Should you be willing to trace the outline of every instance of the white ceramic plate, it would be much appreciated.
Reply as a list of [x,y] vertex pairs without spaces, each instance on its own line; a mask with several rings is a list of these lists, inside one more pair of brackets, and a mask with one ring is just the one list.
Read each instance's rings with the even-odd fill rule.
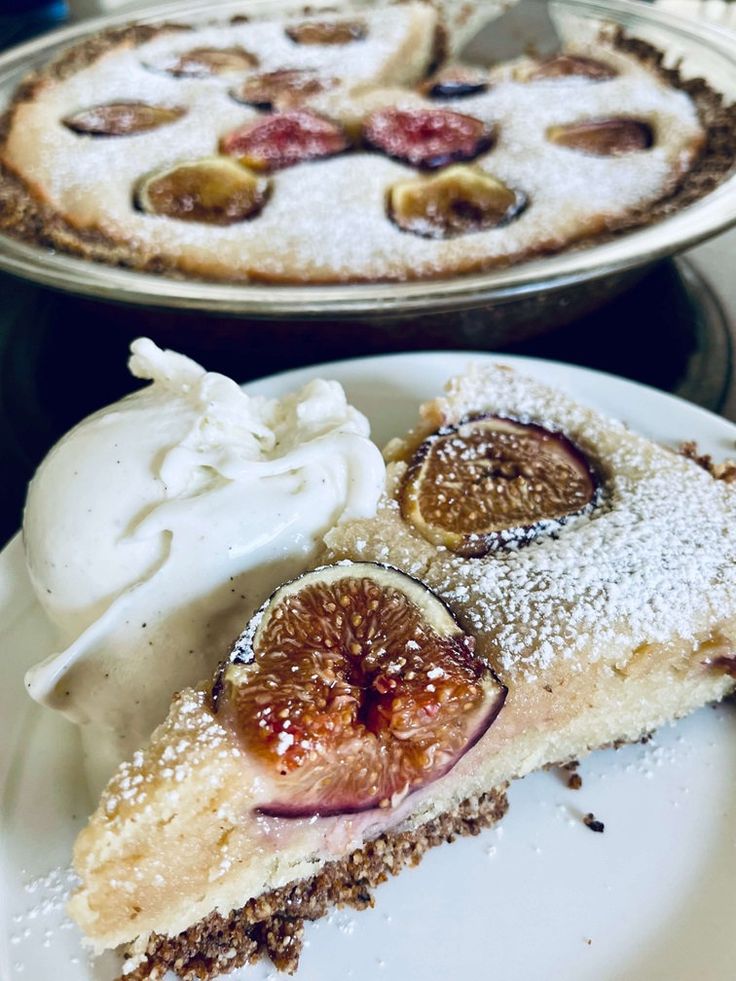
[[[309,928],[298,981],[421,981],[494,979],[516,981],[732,981],[736,975],[736,780],[736,712],[733,705],[703,711],[657,734],[651,743],[595,754],[582,765],[583,789],[572,792],[557,773],[537,773],[512,787],[510,812],[501,827],[432,851],[420,867],[379,888],[374,910],[338,912]],[[3,832],[0,859],[0,978],[33,981],[111,981],[115,973],[114,957],[90,966],[81,949],[79,934],[62,913],[71,845],[91,805],[83,786],[75,727],[32,704],[22,689],[23,670],[51,650],[53,635],[31,594],[18,538],[0,555],[0,788]],[[412,425],[418,402],[436,393],[450,374],[463,370],[470,354],[411,354],[359,360],[293,372],[250,384],[247,390],[276,396],[319,374],[342,381],[352,402],[370,416],[378,443]],[[577,368],[527,359],[504,358],[665,443],[697,438],[703,450],[722,458],[734,451],[736,426],[695,407],[631,382]],[[262,964],[230,977],[253,981],[275,976],[272,967]],[[589,811],[605,822],[605,834],[593,834],[579,819]]]

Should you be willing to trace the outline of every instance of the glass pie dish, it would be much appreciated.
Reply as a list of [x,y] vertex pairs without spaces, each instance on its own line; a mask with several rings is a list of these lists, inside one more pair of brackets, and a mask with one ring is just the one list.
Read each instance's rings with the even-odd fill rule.
[[[432,324],[440,333],[451,328],[463,341],[481,329],[492,344],[526,337],[591,310],[637,278],[652,262],[677,253],[736,223],[736,175],[732,174],[709,193],[666,218],[646,226],[550,256],[473,274],[416,281],[325,285],[271,285],[252,283],[212,282],[146,273],[79,258],[29,244],[8,236],[0,235],[0,270],[85,298],[147,307],[176,314],[199,312],[197,319],[169,316],[177,331],[197,328],[203,314],[237,318],[223,332],[242,331],[244,322],[277,322],[284,326],[319,321],[326,330],[357,322],[382,333],[414,324],[432,340]],[[606,21],[664,51],[666,67],[677,65],[684,79],[702,77],[729,103],[736,99],[736,37],[704,24],[690,22],[630,0],[550,0],[553,17]],[[7,102],[23,78],[67,48],[100,31],[127,23],[131,14],[117,14],[58,30],[0,56],[0,101]],[[209,3],[198,0],[149,8],[136,22],[224,19],[244,10],[242,2]],[[303,10],[303,4],[288,0],[251,0],[246,9],[249,16],[283,15]],[[463,5],[447,0],[441,5],[449,20],[460,16]],[[340,11],[371,5],[360,1],[329,6]],[[460,315],[447,326],[447,311]]]

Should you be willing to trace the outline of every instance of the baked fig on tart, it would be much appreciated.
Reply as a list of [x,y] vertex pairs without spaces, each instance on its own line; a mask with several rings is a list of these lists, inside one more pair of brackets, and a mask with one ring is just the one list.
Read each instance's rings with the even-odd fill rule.
[[133,101],[122,101],[103,104],[90,107],[65,117],[62,121],[67,128],[79,134],[100,137],[134,135],[140,133],[145,133],[177,121],[186,114],[186,109],[182,107],[162,106]]
[[515,218],[525,207],[527,199],[523,192],[512,188],[480,168],[456,164],[428,177],[417,177],[396,183],[389,190],[387,200],[388,215],[400,229],[428,238],[451,238],[456,236],[502,226]]
[[181,162],[148,175],[139,181],[135,194],[135,202],[139,209],[149,214],[169,217],[184,221],[225,226],[249,219],[258,214],[267,201],[270,191],[269,181],[262,176],[254,174],[229,157],[217,156]]
[[595,156],[618,156],[650,149],[655,141],[653,129],[650,124],[642,120],[630,118],[609,118],[580,121],[575,123],[554,125],[546,130],[547,140],[561,146]]
[[611,79],[617,76],[618,72],[613,66],[594,58],[578,55],[562,53],[541,62],[528,76],[531,81],[567,78],[586,79],[594,81],[603,81]]
[[331,89],[338,84],[338,79],[321,76],[317,71],[310,69],[281,69],[270,72],[248,76],[240,86],[231,90],[231,95],[236,101],[263,110],[276,110],[292,108],[310,97]]
[[161,71],[178,78],[202,78],[240,73],[251,70],[260,63],[257,56],[238,45],[224,48],[208,47],[198,47],[177,56],[172,59],[146,65],[154,70]]
[[272,799],[259,805],[259,811],[273,816],[294,817],[348,813],[397,805],[406,795],[446,774],[490,726],[503,705],[506,691],[485,664],[474,656],[474,638],[465,635],[444,603],[423,584],[398,570],[373,563],[349,563],[317,569],[278,589],[256,615],[238,644],[233,659],[221,667],[214,684],[213,699],[218,721],[234,732],[246,752],[260,761],[275,787]]
[[236,158],[245,166],[257,171],[273,171],[290,167],[302,162],[333,156],[347,150],[350,145],[349,137],[341,126],[311,111],[300,109],[275,114],[253,121],[226,135],[220,142],[220,153]]
[[285,32],[288,38],[297,45],[321,45],[333,46],[344,45],[363,40],[368,36],[368,25],[362,20],[323,21],[319,20],[314,20],[287,26]]
[[428,98],[436,100],[456,100],[483,93],[489,89],[489,83],[486,73],[479,69],[464,65],[451,66],[443,68],[433,75],[420,86],[420,92]]
[[595,506],[601,487],[593,467],[581,450],[562,433],[535,424],[497,416],[480,416],[437,431],[421,443],[410,464],[401,490],[401,515],[429,541],[465,557],[481,556],[496,549],[531,541],[545,530]]
[[377,110],[370,115],[364,127],[363,136],[368,146],[393,158],[420,169],[435,169],[447,166],[452,162],[472,160],[492,148],[495,138],[495,128],[474,117],[444,109],[403,109],[390,107]]

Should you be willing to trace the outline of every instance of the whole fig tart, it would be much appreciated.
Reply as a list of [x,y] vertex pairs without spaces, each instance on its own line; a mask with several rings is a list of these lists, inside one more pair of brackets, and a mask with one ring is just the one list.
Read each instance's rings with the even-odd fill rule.
[[226,23],[169,24],[116,29],[84,42],[30,78],[16,94],[0,130],[0,228],[26,240],[101,261],[180,276],[273,283],[342,283],[423,279],[487,269],[595,241],[657,220],[710,191],[733,167],[735,115],[703,81],[685,82],[648,46],[597,22],[570,27],[563,54],[547,60],[525,57],[482,70],[452,61],[452,34],[435,7],[416,0],[376,10],[272,19],[234,18]]

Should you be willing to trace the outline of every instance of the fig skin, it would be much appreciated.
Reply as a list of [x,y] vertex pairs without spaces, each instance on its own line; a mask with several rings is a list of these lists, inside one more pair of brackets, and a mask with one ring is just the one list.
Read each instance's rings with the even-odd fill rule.
[[102,104],[85,109],[64,118],[62,122],[66,127],[76,133],[97,137],[117,137],[149,132],[177,121],[185,115],[187,110],[181,107],[156,106],[141,102],[130,101]]
[[736,653],[722,654],[713,659],[710,663],[715,669],[720,670],[725,674],[736,679]]
[[[263,760],[277,788],[270,801],[258,804],[257,811],[268,816],[295,818],[354,813],[388,807],[446,774],[485,733],[503,707],[507,690],[473,652],[474,640],[463,633],[446,605],[423,584],[391,567],[374,563],[343,563],[310,572],[279,588],[252,619],[228,660],[219,668],[212,687],[212,709],[248,751]],[[390,632],[399,623],[399,636]],[[359,606],[370,597],[370,607]]]
[[431,170],[445,167],[452,163],[472,160],[491,149],[496,139],[496,130],[476,118],[447,109],[407,109],[383,108],[375,111],[370,115],[364,127],[363,138],[368,147],[418,169]]
[[426,92],[427,96],[432,99],[443,100],[459,99],[483,93],[489,88],[488,83],[482,82],[474,82],[455,80],[436,81]]
[[590,155],[601,156],[618,156],[648,150],[653,146],[655,141],[652,128],[646,121],[623,117],[616,118],[587,120],[577,123],[549,127],[546,134],[549,141],[565,148]]
[[458,100],[482,93],[488,90],[490,85],[486,77],[476,69],[468,68],[461,66],[456,66],[441,70],[425,81],[419,88],[420,93],[430,99],[437,100]]
[[[509,547],[518,548],[531,542],[544,532],[550,521],[561,526],[574,517],[597,507],[602,500],[603,486],[600,477],[584,452],[562,432],[549,430],[538,424],[495,415],[476,415],[465,418],[455,425],[444,427],[428,437],[419,447],[410,462],[400,490],[400,506],[402,518],[427,540],[465,558],[480,558],[494,551]],[[553,439],[580,474],[585,474],[589,489],[587,502],[562,514],[539,515],[526,522],[499,523],[499,527],[490,529],[483,527],[476,531],[464,529],[455,531],[428,524],[418,503],[425,466],[438,438],[442,439],[458,433],[462,428],[489,421],[522,428],[528,436],[542,440]],[[504,459],[498,462],[502,468],[508,465]]]

